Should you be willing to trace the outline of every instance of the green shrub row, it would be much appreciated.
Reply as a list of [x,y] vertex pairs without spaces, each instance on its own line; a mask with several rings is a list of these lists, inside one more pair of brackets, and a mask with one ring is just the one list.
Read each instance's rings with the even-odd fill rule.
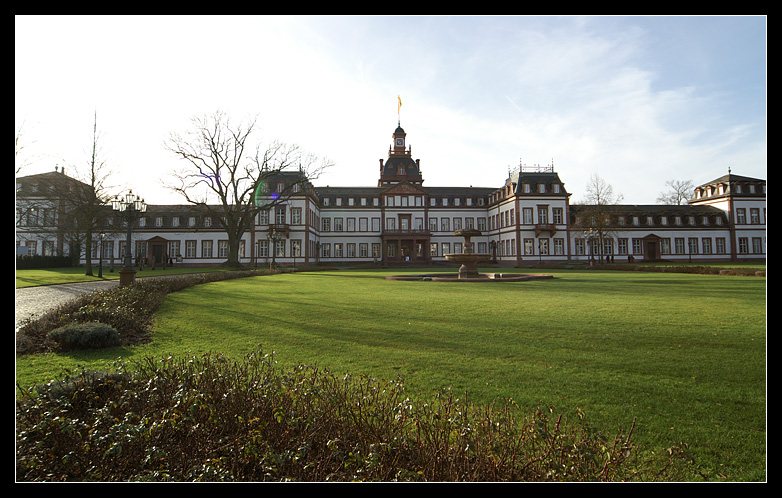
[[153,315],[167,294],[198,284],[243,277],[263,275],[277,272],[271,270],[250,270],[223,271],[139,279],[130,285],[85,294],[59,306],[40,316],[29,319],[18,329],[16,336],[16,350],[18,354],[41,353],[62,350],[61,344],[51,339],[49,335],[53,330],[75,323],[99,322],[113,328],[118,332],[120,344],[125,345],[145,343],[150,340]]
[[691,464],[684,447],[673,448],[659,455],[640,457],[629,432],[612,437],[591,428],[579,417],[574,422],[555,415],[551,407],[524,411],[510,401],[499,400],[490,406],[475,406],[446,389],[413,402],[402,379],[388,382],[333,374],[305,364],[283,372],[270,356],[259,352],[237,362],[216,355],[188,358],[148,358],[131,365],[119,365],[115,373],[82,372],[31,390],[23,390],[17,401],[16,472],[17,481],[433,481],[670,481],[682,479]]
[[594,269],[603,270],[636,271],[666,273],[679,273],[709,275],[754,276],[765,277],[766,272],[757,268],[745,268],[739,267],[729,268],[725,268],[714,266],[671,266],[635,265],[614,265],[598,264],[593,267]]
[[20,255],[16,257],[16,268],[19,269],[55,268],[73,267],[74,259],[70,256],[53,256],[31,255]]

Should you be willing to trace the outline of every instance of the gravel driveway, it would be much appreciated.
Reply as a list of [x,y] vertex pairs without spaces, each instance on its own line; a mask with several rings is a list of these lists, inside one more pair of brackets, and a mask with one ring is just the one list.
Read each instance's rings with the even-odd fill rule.
[[119,281],[115,279],[102,281],[31,287],[16,289],[15,329],[18,329],[22,321],[33,315],[39,315],[59,305],[75,298],[81,294],[113,287],[118,285]]

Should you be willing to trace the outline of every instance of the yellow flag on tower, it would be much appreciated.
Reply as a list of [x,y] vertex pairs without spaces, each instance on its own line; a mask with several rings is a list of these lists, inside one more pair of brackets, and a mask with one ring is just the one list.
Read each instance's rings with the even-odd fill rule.
[[401,97],[399,95],[398,98],[398,113],[400,112],[402,103],[401,101]]

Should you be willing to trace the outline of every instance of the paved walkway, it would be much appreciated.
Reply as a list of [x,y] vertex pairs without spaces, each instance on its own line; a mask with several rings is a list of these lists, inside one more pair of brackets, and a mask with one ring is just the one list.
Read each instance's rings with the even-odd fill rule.
[[39,315],[84,293],[110,288],[118,285],[119,281],[115,279],[94,282],[78,283],[20,288],[16,289],[15,330],[19,327],[22,321],[33,315]]

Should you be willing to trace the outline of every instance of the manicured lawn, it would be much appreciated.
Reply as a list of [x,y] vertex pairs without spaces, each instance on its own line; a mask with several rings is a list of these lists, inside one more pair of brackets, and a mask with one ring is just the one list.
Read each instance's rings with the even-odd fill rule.
[[157,316],[155,342],[141,347],[64,355],[49,355],[17,359],[17,374],[28,380],[55,373],[60,364],[103,364],[118,356],[128,358],[214,351],[238,358],[259,346],[266,352],[274,351],[280,364],[314,363],[334,371],[391,379],[401,374],[415,396],[447,385],[478,403],[491,402],[496,396],[513,398],[521,407],[550,403],[556,411],[575,416],[580,410],[591,425],[613,432],[627,430],[635,417],[634,441],[649,450],[660,451],[681,442],[688,443],[697,461],[711,478],[739,481],[766,480],[766,278],[606,271],[552,271],[556,279],[514,283],[448,283],[387,281],[383,277],[400,271],[355,270],[275,275],[201,285],[169,296]]

